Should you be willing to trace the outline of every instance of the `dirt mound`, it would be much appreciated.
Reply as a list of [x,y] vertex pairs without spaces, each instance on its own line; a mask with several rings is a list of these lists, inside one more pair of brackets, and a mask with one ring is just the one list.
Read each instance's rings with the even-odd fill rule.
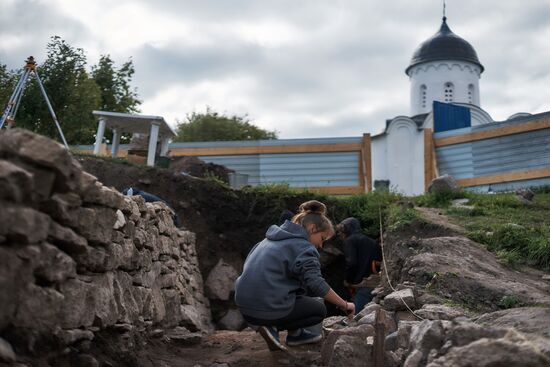
[[475,321],[481,325],[488,324],[493,326],[509,328],[513,327],[522,332],[536,334],[550,339],[550,330],[547,325],[550,325],[550,308],[538,307],[520,307],[495,312],[482,315],[482,316]]
[[[422,295],[426,295],[430,303],[441,303],[450,302],[461,305],[473,311],[490,312],[505,308],[533,305],[545,305],[550,308],[550,286],[539,278],[526,272],[520,272],[501,263],[495,254],[491,253],[483,246],[459,235],[452,235],[448,228],[435,237],[423,235],[427,228],[429,232],[438,233],[439,224],[432,222],[430,223],[415,223],[400,231],[389,234],[386,240],[385,253],[389,272],[393,285],[408,282],[416,285]],[[417,232],[422,235],[418,236],[411,235],[414,228],[420,228]],[[386,290],[391,291],[386,282]]]
[[208,177],[216,178],[226,183],[229,183],[229,173],[235,172],[229,169],[224,166],[205,162],[196,157],[187,156],[171,158],[169,169],[174,172],[185,173],[195,177],[204,178],[210,178]]

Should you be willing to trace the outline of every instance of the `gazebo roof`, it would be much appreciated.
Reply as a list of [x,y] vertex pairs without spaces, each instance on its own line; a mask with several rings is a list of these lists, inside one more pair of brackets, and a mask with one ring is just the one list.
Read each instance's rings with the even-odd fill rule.
[[131,133],[150,134],[151,126],[154,123],[159,125],[159,135],[166,137],[172,137],[177,135],[161,116],[144,115],[124,113],[103,111],[92,111],[93,115],[101,119],[105,119],[106,127],[110,129],[116,129],[122,133]]

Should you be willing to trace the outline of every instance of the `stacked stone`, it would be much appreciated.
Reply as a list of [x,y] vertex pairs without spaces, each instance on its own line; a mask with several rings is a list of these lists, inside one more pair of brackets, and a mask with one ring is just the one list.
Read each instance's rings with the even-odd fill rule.
[[[199,270],[194,233],[178,230],[173,224],[171,210],[163,203],[147,203],[140,197],[125,197],[118,192],[103,186],[94,176],[87,174],[63,147],[49,139],[18,128],[0,133],[0,343],[3,350],[32,355],[52,346],[60,350],[76,343],[92,340],[97,333],[109,328],[132,333],[146,333],[153,330],[184,327],[192,331],[205,331],[211,329],[209,304],[203,293],[203,281]],[[0,360],[10,362],[15,356],[7,352],[0,355]]]

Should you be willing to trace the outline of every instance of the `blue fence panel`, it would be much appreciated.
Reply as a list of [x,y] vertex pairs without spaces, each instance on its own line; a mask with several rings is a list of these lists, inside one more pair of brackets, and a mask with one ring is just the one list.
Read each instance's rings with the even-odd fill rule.
[[464,128],[471,126],[471,114],[469,108],[435,101],[433,103],[434,125],[434,133]]
[[249,175],[248,183],[254,185],[272,183],[286,183],[293,187],[355,186],[359,186],[359,152],[333,152],[325,153],[294,153],[226,156],[203,156],[199,158],[205,161],[223,165],[239,173]]

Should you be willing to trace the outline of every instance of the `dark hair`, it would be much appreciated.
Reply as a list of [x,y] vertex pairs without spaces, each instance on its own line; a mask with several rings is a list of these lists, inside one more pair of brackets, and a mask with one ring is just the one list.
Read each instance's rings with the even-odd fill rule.
[[334,228],[331,222],[326,216],[327,210],[325,204],[315,200],[311,200],[301,204],[299,208],[299,213],[292,218],[292,222],[300,225],[305,228],[311,224],[315,225],[316,229],[319,231],[325,231]]

